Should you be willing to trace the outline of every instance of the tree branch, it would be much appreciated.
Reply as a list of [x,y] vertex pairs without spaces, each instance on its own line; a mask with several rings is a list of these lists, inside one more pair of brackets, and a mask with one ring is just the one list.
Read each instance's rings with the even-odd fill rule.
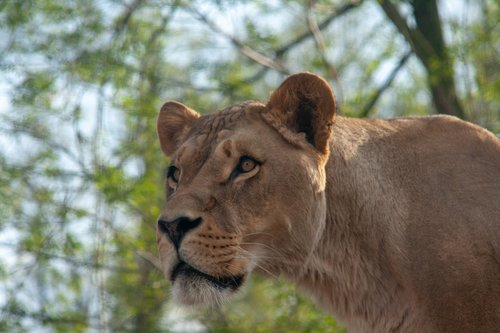
[[74,329],[74,324],[79,325],[89,326],[96,329],[97,327],[89,323],[85,314],[72,315],[62,316],[54,316],[49,314],[45,311],[38,312],[30,312],[23,309],[14,307],[5,306],[0,310],[2,314],[3,313],[20,318],[29,318],[40,322],[46,325],[47,324],[55,323],[57,324],[72,325]]
[[207,25],[212,31],[222,36],[231,42],[231,44],[235,47],[244,55],[250,59],[260,64],[265,67],[276,70],[281,73],[286,74],[290,74],[290,72],[282,62],[273,59],[253,49],[235,37],[229,34],[221,29],[212,21],[205,15],[199,11],[195,8],[190,6],[188,9],[191,12],[201,21]]
[[32,254],[38,257],[46,258],[47,259],[62,260],[76,267],[85,267],[95,269],[104,269],[114,271],[118,271],[124,273],[136,273],[139,272],[135,269],[128,268],[115,265],[109,265],[96,263],[95,260],[87,260],[77,259],[77,257],[72,257],[59,254],[42,250],[38,250],[27,248],[19,248],[16,244],[1,242],[0,247],[7,247],[16,248],[18,252],[20,252]]
[[409,44],[412,49],[423,62],[427,66],[429,60],[435,53],[432,47],[422,35],[419,31],[411,28],[408,25],[405,18],[403,17],[396,6],[389,0],[381,0],[380,3],[381,6],[387,16],[395,26]]
[[143,1],[144,0],[135,0],[130,4],[126,4],[126,9],[116,24],[114,29],[116,34],[123,32],[128,24],[133,14],[140,6]]
[[338,75],[334,67],[328,59],[326,55],[326,47],[323,36],[316,21],[314,19],[312,11],[313,5],[313,0],[310,0],[308,5],[307,18],[308,25],[309,29],[312,34],[314,41],[322,60],[329,78],[332,79],[340,88],[340,82],[338,79]]
[[[352,0],[337,9],[324,20],[320,23],[316,24],[317,28],[317,31],[321,31],[328,27],[334,20],[342,16],[362,4],[364,0]],[[280,59],[286,53],[308,39],[314,36],[313,32],[310,28],[304,32],[293,39],[289,42],[283,45],[274,52],[276,58]],[[244,80],[247,82],[254,82],[258,80],[267,73],[270,67],[264,67],[252,76]]]
[[437,6],[435,0],[417,0],[411,1],[417,26],[413,29],[409,27],[406,21],[400,13],[397,7],[389,0],[379,0],[380,5],[388,17],[403,36],[422,63],[427,73],[429,85],[433,98],[433,103],[437,112],[440,113],[449,114],[464,118],[464,112],[456,94],[454,82],[453,67],[452,61],[448,57],[444,41],[442,39],[442,29]]
[[372,96],[361,112],[359,116],[362,117],[367,117],[370,112],[380,97],[390,86],[400,70],[402,69],[409,58],[413,54],[412,50],[408,51],[402,56],[397,65],[391,72],[384,82],[377,90]]
[[[317,25],[319,31],[321,31],[328,27],[334,20],[340,17],[362,4],[364,0],[351,0],[337,9],[327,17],[327,18]],[[281,47],[277,50],[275,52],[276,57],[282,57],[287,51],[303,42],[309,38],[313,36],[313,32],[309,29],[286,44]]]

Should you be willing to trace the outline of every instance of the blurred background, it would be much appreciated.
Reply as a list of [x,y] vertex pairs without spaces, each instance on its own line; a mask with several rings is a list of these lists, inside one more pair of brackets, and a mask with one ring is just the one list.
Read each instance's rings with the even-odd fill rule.
[[478,124],[500,134],[500,6],[496,0],[295,0],[215,1],[187,0],[0,0],[0,332],[344,332],[343,325],[316,307],[285,281],[255,278],[228,304],[216,309],[181,309],[170,300],[169,285],[159,272],[155,239],[155,225],[164,197],[165,169],[168,163],[157,143],[155,128],[156,115],[163,101],[174,98],[203,113],[217,111],[235,102],[252,99],[266,101],[271,91],[291,72],[310,71],[324,76],[333,86],[339,102],[339,114],[354,117],[386,117],[448,113]]

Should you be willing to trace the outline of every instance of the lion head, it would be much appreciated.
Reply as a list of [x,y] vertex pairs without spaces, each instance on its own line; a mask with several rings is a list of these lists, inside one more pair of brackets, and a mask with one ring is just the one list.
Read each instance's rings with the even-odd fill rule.
[[325,166],[329,153],[329,141],[335,113],[335,98],[329,85],[320,77],[307,73],[289,76],[272,95],[267,104],[251,101],[234,105],[222,111],[202,116],[193,110],[177,102],[171,101],[164,104],[158,117],[157,130],[162,150],[171,160],[167,175],[167,199],[157,225],[157,240],[162,267],[165,275],[173,283],[173,295],[180,302],[186,304],[218,304],[241,287],[253,271],[273,275],[303,271],[324,229],[326,209],[325,196]]

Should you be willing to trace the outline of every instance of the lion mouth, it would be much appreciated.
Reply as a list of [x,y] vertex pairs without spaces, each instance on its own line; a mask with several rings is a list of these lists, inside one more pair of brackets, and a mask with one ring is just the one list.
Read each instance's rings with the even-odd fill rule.
[[172,272],[171,277],[172,284],[179,276],[183,275],[187,278],[194,278],[198,277],[203,279],[209,282],[215,286],[221,289],[230,289],[234,291],[240,287],[243,283],[244,279],[243,275],[232,276],[226,277],[215,277],[200,271],[194,268],[185,262],[181,261],[175,266]]

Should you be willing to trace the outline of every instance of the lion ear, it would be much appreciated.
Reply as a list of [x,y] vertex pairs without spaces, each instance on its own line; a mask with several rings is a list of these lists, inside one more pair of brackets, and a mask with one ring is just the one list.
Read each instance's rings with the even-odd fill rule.
[[290,76],[273,92],[267,105],[268,110],[279,122],[290,130],[296,133],[305,133],[306,140],[323,154],[327,154],[329,151],[328,145],[331,134],[331,129],[335,115],[336,106],[334,93],[327,82],[319,76],[309,73],[299,73]]
[[157,121],[157,132],[162,150],[167,156],[171,156],[178,147],[179,141],[182,136],[185,135],[192,125],[200,116],[200,114],[178,102],[174,101],[167,101],[161,108]]

